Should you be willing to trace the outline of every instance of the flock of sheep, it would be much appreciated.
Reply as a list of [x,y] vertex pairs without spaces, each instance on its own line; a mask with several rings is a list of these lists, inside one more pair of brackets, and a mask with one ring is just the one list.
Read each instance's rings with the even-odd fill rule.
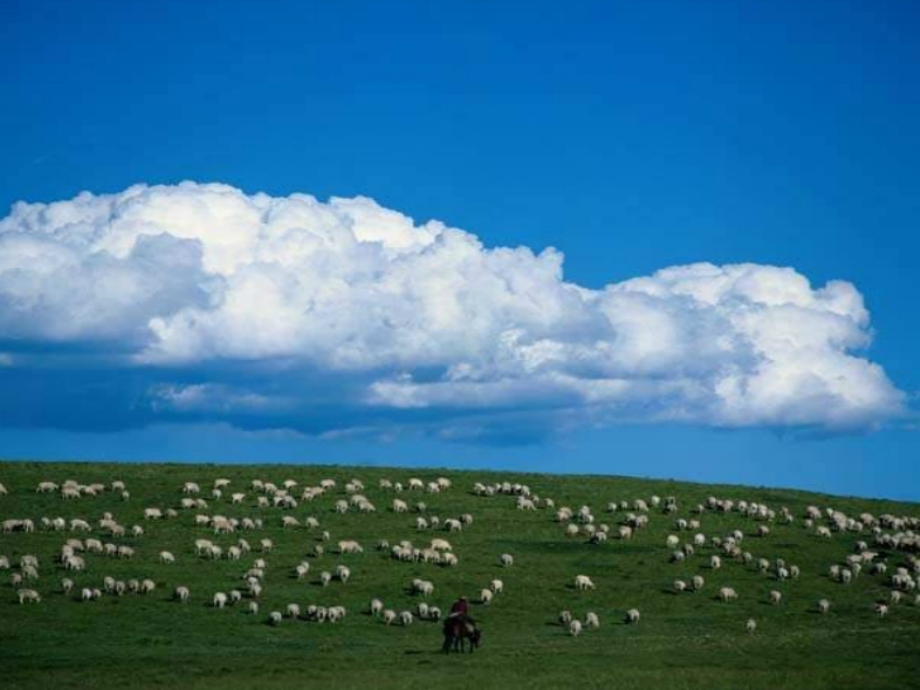
[[[76,589],[72,577],[86,570],[90,559],[95,573],[105,570],[103,558],[131,560],[147,541],[140,538],[155,533],[158,521],[181,520],[208,534],[190,542],[186,553],[158,552],[159,563],[173,565],[182,558],[251,562],[241,568],[239,586],[207,593],[207,599],[216,610],[242,603],[251,614],[258,614],[266,593],[265,577],[275,546],[273,539],[257,536],[269,519],[286,531],[309,530],[317,535],[311,554],[296,563],[274,563],[302,581],[314,570],[310,560],[328,552],[342,559],[363,555],[364,547],[354,538],[334,542],[315,515],[295,516],[296,508],[328,499],[334,512],[371,516],[378,511],[361,480],[352,478],[341,487],[331,478],[302,488],[293,478],[279,483],[254,478],[246,487],[232,486],[232,480],[221,478],[211,481],[205,494],[200,483],[190,481],[176,487],[175,507],[144,506],[142,524],[123,524],[110,512],[94,514],[91,498],[112,491],[129,507],[132,498],[123,481],[113,480],[109,484],[43,481],[33,488],[16,487],[68,501],[86,501],[86,516],[69,519],[47,516],[7,517],[2,520],[3,545],[19,551],[36,530],[62,534],[62,543],[54,563],[41,564],[36,554],[24,553],[14,560],[0,552],[0,570],[10,571],[9,580],[20,604],[43,602],[39,587],[44,571],[59,572],[59,591],[88,604],[105,596],[146,595],[158,589],[150,578],[120,580],[105,575],[95,585]],[[599,518],[587,504],[574,509],[533,493],[528,486],[513,482],[476,483],[471,488],[474,495],[508,502],[521,512],[536,513],[548,528],[559,524],[559,539],[582,539],[599,546],[611,539],[627,541],[639,538],[652,520],[665,520],[673,527],[662,545],[661,569],[697,558],[701,571],[717,571],[728,565],[752,569],[780,585],[797,580],[801,567],[770,551],[770,535],[782,528],[805,529],[817,539],[853,539],[853,548],[842,562],[827,564],[827,575],[843,587],[864,576],[880,578],[888,587],[886,599],[867,602],[880,617],[908,598],[920,607],[920,594],[915,592],[920,574],[920,519],[908,516],[859,514],[850,516],[832,507],[810,506],[799,516],[783,506],[775,508],[758,502],[710,497],[681,514],[676,497],[649,496],[609,503]],[[415,477],[403,482],[379,479],[378,494],[389,497],[389,510],[396,514],[412,514],[411,523],[418,533],[459,533],[475,524],[472,512],[446,518],[431,514],[423,498],[451,490],[452,482],[444,476],[427,482]],[[462,559],[445,536],[436,536],[419,546],[406,539],[394,544],[380,538],[374,547],[397,562],[426,563],[445,568],[457,567]],[[420,599],[414,610],[394,610],[376,596],[369,602],[367,612],[387,625],[411,625],[415,619],[442,621],[442,610],[428,602],[436,589],[432,579],[414,578],[406,588]],[[281,610],[268,611],[267,624],[280,625],[285,619],[337,623],[348,615],[344,606],[301,605],[292,601]],[[581,619],[564,609],[557,619],[573,637],[601,625],[600,616],[589,610]],[[709,514],[733,514],[751,526],[726,533],[706,533],[702,527]],[[347,585],[352,574],[347,564],[317,573],[320,586]],[[680,596],[706,590],[706,575],[673,579],[672,591]],[[487,606],[506,589],[504,581],[495,577],[478,592],[477,604]],[[260,508],[260,516],[231,517],[216,512],[219,505]],[[593,576],[578,573],[570,584],[577,592],[597,589]],[[179,581],[172,586],[173,599],[181,604],[192,599],[191,588]],[[734,586],[720,586],[714,598],[726,604],[740,598]],[[767,597],[770,605],[780,606],[788,599],[781,589],[771,589]],[[496,567],[512,568],[515,555],[504,553],[495,555]],[[833,605],[827,597],[810,604],[817,613],[826,614]],[[640,609],[630,608],[622,619],[628,624],[639,625]],[[751,634],[757,630],[757,620],[748,617],[743,627]],[[0,512],[9,490],[0,483]],[[215,543],[215,538],[231,539],[231,545]],[[265,517],[262,508],[279,512]]]

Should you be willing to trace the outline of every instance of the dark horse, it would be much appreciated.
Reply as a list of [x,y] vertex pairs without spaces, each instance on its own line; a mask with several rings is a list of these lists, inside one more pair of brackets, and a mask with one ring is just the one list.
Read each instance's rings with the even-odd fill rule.
[[465,651],[466,641],[469,641],[469,652],[472,653],[481,643],[482,633],[466,616],[458,616],[445,619],[443,630],[444,636],[443,653],[449,653],[453,649],[461,653]]

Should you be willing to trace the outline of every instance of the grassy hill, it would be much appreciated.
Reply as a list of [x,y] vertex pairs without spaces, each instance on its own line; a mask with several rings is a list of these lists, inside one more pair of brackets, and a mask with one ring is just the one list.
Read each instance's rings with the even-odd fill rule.
[[[0,572],[0,670],[5,688],[169,687],[198,688],[401,688],[534,687],[846,689],[919,687],[920,683],[920,611],[911,592],[883,618],[873,611],[874,602],[889,598],[889,578],[896,566],[908,564],[908,554],[874,545],[871,530],[838,532],[824,539],[805,526],[806,506],[830,507],[857,519],[863,513],[920,517],[917,504],[821,495],[795,491],[610,477],[317,466],[0,463],[0,481],[9,492],[0,496],[0,520],[32,518],[36,531],[0,534],[0,554],[9,557],[13,569]],[[441,625],[417,619],[411,626],[387,625],[366,613],[370,598],[379,596],[388,608],[414,610],[419,600],[407,587],[416,576],[435,583],[430,602],[446,611],[458,594],[466,594],[484,631],[484,645],[473,655],[441,655]],[[246,613],[247,600],[219,611],[210,605],[214,592],[246,587],[240,577],[257,557],[261,538],[273,539],[258,616]],[[258,507],[251,480],[298,481],[293,496],[326,478],[335,479],[337,488],[291,510]],[[86,572],[69,575],[56,560],[65,539],[89,537],[135,547],[131,560],[88,554]],[[435,536],[448,539],[460,561],[456,567],[400,562],[375,546],[380,539],[423,547]],[[572,538],[543,501],[550,497],[557,508],[589,506],[597,524],[610,525],[608,542],[592,545],[584,533]],[[346,606],[348,617],[334,625],[285,618],[279,627],[267,625],[268,612],[291,603]],[[868,567],[847,586],[828,577],[830,564],[843,564],[861,539],[888,565],[888,574],[871,574]],[[394,498],[427,504],[426,515],[448,518],[471,512],[475,521],[458,533],[416,530],[417,513],[395,514],[390,508]],[[711,496],[789,508],[795,521],[758,521],[737,511],[692,511]],[[103,577],[153,579],[158,587],[152,594],[105,595],[95,603],[78,601],[81,587],[102,587]],[[65,501],[59,493],[35,493],[39,481],[62,483],[69,478],[83,484],[125,482],[129,500],[112,491]],[[676,514],[650,506],[647,526],[628,541],[616,537],[636,498],[650,502],[652,495],[677,498]],[[30,584],[42,595],[42,603],[19,605],[11,580],[22,554],[38,555],[41,577]],[[517,510],[514,495],[475,496],[474,483],[524,483],[541,499],[538,511]],[[211,528],[195,525],[195,514],[261,518],[264,528],[215,537]],[[713,537],[726,537],[735,529],[745,533],[740,548],[753,554],[753,563],[725,557],[721,569],[709,569]],[[194,539],[208,538],[227,549],[243,536],[254,548],[239,561],[195,557]],[[360,478],[376,513],[334,512],[351,478]],[[410,477],[451,479],[452,487],[438,494],[381,489],[380,479],[407,484]],[[573,638],[556,620],[563,608],[582,619],[588,610],[598,613],[602,625]],[[688,543],[700,531],[708,543],[679,564],[670,561],[669,533]],[[761,557],[799,566],[801,577],[782,582],[755,567]],[[44,530],[40,518],[88,519],[94,530],[85,534]],[[182,485],[189,480],[200,484],[208,509],[181,510]],[[351,581],[322,587],[317,576],[343,562],[352,570]],[[699,574],[707,581],[701,592],[674,594],[672,582]],[[96,525],[107,510],[129,533],[114,540]],[[282,515],[318,518],[320,529],[282,529]],[[506,586],[488,607],[474,602],[494,577]],[[143,510],[152,506],[177,509],[178,517],[144,521]],[[354,538],[364,547],[364,554],[337,555],[335,543]],[[577,592],[571,584],[577,574],[590,575],[597,589]],[[726,604],[715,599],[720,586],[733,586],[740,598]],[[209,496],[215,478],[231,480],[219,501]],[[294,578],[293,567],[306,558],[312,567],[305,581]],[[676,519],[699,519],[700,530],[678,532]],[[171,600],[178,584],[192,590],[187,605]],[[639,625],[624,624],[625,610],[635,607],[642,611]],[[76,582],[73,593],[63,595],[59,581],[68,575]],[[176,564],[160,564],[157,554],[164,549],[176,555]],[[827,616],[815,612],[821,597],[833,602]],[[628,501],[630,509],[607,513],[608,503]],[[781,605],[767,603],[771,588],[784,593]],[[500,567],[501,553],[514,555],[513,567]],[[233,491],[247,494],[242,505],[230,505]],[[145,528],[143,537],[129,536],[135,523]],[[755,536],[759,524],[769,525],[769,536]],[[744,630],[748,618],[757,620],[756,633]],[[321,557],[310,556],[318,543],[326,548]],[[328,530],[332,540],[321,543],[321,530]]]

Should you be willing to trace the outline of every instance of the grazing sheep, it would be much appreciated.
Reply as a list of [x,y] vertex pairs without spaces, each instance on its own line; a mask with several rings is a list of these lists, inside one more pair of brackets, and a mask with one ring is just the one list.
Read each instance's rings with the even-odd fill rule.
[[500,556],[500,562],[503,567],[509,567],[513,566],[514,562],[514,557],[510,554],[505,553]]
[[323,587],[328,586],[332,579],[332,574],[327,571],[322,571],[320,574],[320,581]]
[[425,597],[429,597],[433,595],[434,590],[434,586],[432,582],[418,578],[417,578],[412,581],[411,586],[412,591]]
[[242,599],[242,591],[235,589],[230,591],[229,596],[230,603],[234,604],[239,603]]
[[877,615],[881,617],[887,616],[889,609],[887,605],[883,603],[876,603],[874,609]]
[[489,589],[482,589],[480,593],[480,603],[484,605],[489,605],[491,602],[493,596],[493,592]]
[[640,611],[634,608],[630,609],[626,612],[625,622],[628,624],[638,624],[640,620]]
[[599,628],[600,624],[598,615],[594,612],[587,612],[585,618],[585,627],[594,628]]
[[387,625],[389,625],[395,621],[397,617],[397,615],[395,611],[391,609],[388,609],[383,612],[383,622]]
[[687,589],[687,584],[682,580],[675,580],[673,583],[673,587],[674,591],[678,593],[683,592]]
[[817,610],[822,614],[827,614],[832,604],[826,599],[821,598],[817,603]]
[[283,618],[281,612],[277,611],[273,611],[269,613],[268,623],[273,626],[277,626],[281,624]]
[[755,632],[757,625],[756,621],[752,618],[749,618],[746,623],[746,630],[749,634]]
[[589,576],[583,575],[577,575],[574,581],[574,585],[577,590],[583,591],[589,589],[595,589],[595,585]]
[[490,584],[490,588],[494,594],[503,593],[503,581],[498,579],[493,579]]
[[222,592],[218,592],[213,595],[212,605],[217,608],[221,609],[225,607],[228,601],[228,595]]
[[371,615],[375,617],[379,615],[383,612],[384,606],[383,602],[379,598],[375,598],[371,600],[369,608]]
[[705,580],[703,576],[697,575],[693,575],[692,581],[693,591],[698,591],[702,589],[705,584]]
[[776,590],[771,590],[769,594],[769,600],[771,604],[777,605],[781,603],[782,599],[782,593]]
[[268,553],[272,551],[274,547],[273,541],[267,538],[263,538],[260,542],[261,551],[264,553]]
[[155,590],[156,586],[153,580],[149,579],[144,579],[140,585],[139,592],[142,594],[147,594]]
[[339,554],[356,554],[363,553],[363,549],[357,541],[351,540],[338,541]]
[[890,603],[894,605],[900,603],[902,596],[901,592],[896,590],[890,591],[889,597]]
[[576,620],[570,621],[568,626],[570,635],[577,636],[581,633],[582,629],[582,625],[580,621]]
[[37,591],[33,589],[19,589],[17,592],[18,599],[20,605],[26,602],[35,603],[41,603],[41,597]]
[[412,624],[413,620],[413,614],[409,611],[402,611],[399,615],[400,621],[403,626],[407,626]]
[[62,590],[64,594],[69,594],[72,590],[74,586],[74,581],[68,578],[63,578],[61,581]]
[[184,603],[188,601],[190,594],[190,592],[188,588],[184,586],[177,586],[174,591],[174,599]]
[[338,565],[335,572],[336,578],[343,584],[347,584],[347,582],[350,577],[351,571],[347,566],[342,565]]
[[250,601],[248,605],[248,612],[253,615],[257,615],[259,612],[259,604],[254,601]]
[[721,601],[726,602],[737,599],[738,597],[737,592],[733,588],[729,587],[723,587],[719,589],[718,597]]
[[721,568],[721,558],[717,555],[711,555],[709,565],[711,569],[717,569]]
[[171,564],[175,563],[175,557],[171,552],[167,551],[161,551],[159,555],[159,559],[161,563],[166,564]]
[[301,615],[301,610],[299,605],[295,603],[291,603],[287,605],[285,612],[289,618],[297,618]]

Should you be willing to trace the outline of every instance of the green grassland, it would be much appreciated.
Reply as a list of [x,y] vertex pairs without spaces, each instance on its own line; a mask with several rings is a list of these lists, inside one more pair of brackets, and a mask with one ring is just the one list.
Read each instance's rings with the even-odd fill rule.
[[[829,579],[828,567],[845,559],[860,538],[872,543],[872,533],[837,533],[825,540],[803,526],[805,506],[832,507],[854,517],[862,513],[919,516],[917,504],[811,494],[799,491],[610,477],[320,466],[0,463],[0,481],[10,492],[0,498],[0,519],[32,518],[36,532],[0,534],[0,554],[10,557],[13,571],[0,571],[0,676],[3,688],[301,688],[558,688],[848,689],[920,687],[920,611],[911,593],[883,619],[874,614],[873,603],[889,596],[888,576],[863,573],[847,586]],[[461,592],[473,599],[472,613],[484,630],[483,646],[472,655],[442,655],[440,624],[417,620],[412,626],[386,625],[366,613],[370,598],[379,597],[393,610],[414,609],[419,600],[407,588],[415,576],[433,581],[436,589],[430,602],[446,610]],[[701,548],[683,563],[670,563],[666,539],[678,517],[697,517],[706,536],[723,536],[738,528],[746,535],[741,547],[757,557],[782,558],[802,569],[799,579],[781,582],[749,565],[727,559],[718,571],[706,567],[713,547]],[[517,511],[513,495],[477,496],[470,491],[475,482],[523,482],[537,495],[576,510],[585,503],[613,534],[606,544],[590,544],[585,536],[567,537],[553,510]],[[413,505],[421,499],[440,520],[470,512],[475,522],[459,533],[416,531],[415,514],[396,514],[389,508],[396,493],[378,487],[381,477],[405,483],[413,475],[427,481],[446,475],[454,485],[440,495],[406,491],[398,496]],[[59,586],[65,571],[54,560],[66,538],[74,536],[133,545],[137,553],[130,561],[88,554],[86,572],[74,575],[76,590],[66,597]],[[264,536],[274,540],[257,617],[247,614],[244,603],[218,611],[209,605],[214,592],[239,588]],[[711,495],[788,507],[797,518],[792,524],[770,523],[771,535],[755,537],[756,522],[738,512],[691,515],[691,509]],[[290,511],[257,507],[251,480],[298,481],[294,494],[326,477],[337,480],[336,490]],[[606,513],[607,503],[653,496],[675,496],[680,510],[671,516],[652,508],[648,527],[626,542],[615,537],[624,512]],[[460,561],[457,567],[398,562],[374,547],[378,539],[424,546],[434,535],[449,539]],[[131,493],[127,502],[114,492],[72,500],[34,492],[38,481],[72,479],[84,484],[122,479]],[[285,618],[278,628],[267,625],[267,613],[292,603],[346,606],[349,616],[335,626]],[[97,602],[80,603],[80,587],[101,587],[103,576],[154,579],[158,590],[148,595],[105,596]],[[319,544],[319,531],[280,528],[282,515],[315,516],[332,538],[304,581],[295,580],[292,569]],[[25,552],[39,556],[42,576],[32,584],[43,596],[42,603],[20,605],[9,578]],[[195,513],[262,517],[265,529],[215,537],[208,528],[195,526]],[[177,518],[144,522],[144,507],[178,508],[185,481],[199,482],[208,510],[180,510]],[[207,537],[226,548],[243,535],[255,548],[239,562],[196,558],[193,540]],[[351,477],[359,478],[378,512],[336,514],[333,507]],[[602,625],[573,639],[556,620],[561,609],[599,614]],[[142,524],[145,535],[111,540],[95,526],[107,510],[124,526]],[[42,530],[40,519],[82,517],[93,523],[94,532],[74,534]],[[343,562],[352,569],[351,581],[320,586],[317,575]],[[478,592],[497,576],[506,586],[489,607],[476,604]],[[699,593],[672,593],[672,581],[704,575],[707,586]],[[331,553],[338,539],[357,539],[366,551],[355,556]],[[906,554],[872,546],[890,568],[906,563]],[[221,501],[210,501],[209,490],[217,476],[232,480]],[[597,589],[581,593],[571,586],[576,574],[590,575]],[[714,597],[723,584],[736,588],[740,599],[726,604]],[[171,601],[177,584],[191,588],[188,604]],[[640,625],[624,624],[625,611],[636,606],[642,613]],[[815,602],[824,596],[834,603],[827,616],[816,613]],[[157,562],[160,550],[173,551],[178,561],[170,566]],[[783,604],[774,607],[766,601],[771,588],[783,591]],[[243,505],[229,505],[232,490],[248,494]],[[512,553],[515,565],[502,569],[499,554]],[[744,630],[748,617],[759,623],[753,635]]]

